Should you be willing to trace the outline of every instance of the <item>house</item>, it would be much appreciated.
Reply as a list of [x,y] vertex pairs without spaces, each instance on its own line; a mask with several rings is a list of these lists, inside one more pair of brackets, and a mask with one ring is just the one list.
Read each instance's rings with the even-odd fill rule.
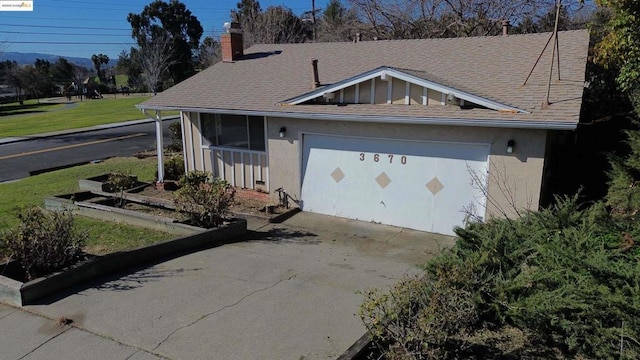
[[241,31],[234,27],[222,37],[223,61],[139,105],[142,110],[157,118],[163,110],[180,110],[186,170],[208,170],[235,186],[265,191],[276,200],[282,190],[305,211],[363,220],[446,234],[469,219],[485,219],[492,216],[513,216],[523,209],[536,209],[545,197],[557,166],[554,149],[569,144],[578,123],[584,87],[589,35],[587,30],[559,32],[556,39],[551,33],[466,38],[257,45],[243,51]]

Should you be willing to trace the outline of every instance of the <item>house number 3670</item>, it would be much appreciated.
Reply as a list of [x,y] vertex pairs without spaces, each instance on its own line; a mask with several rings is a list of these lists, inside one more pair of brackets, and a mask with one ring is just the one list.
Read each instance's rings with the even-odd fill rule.
[[[374,162],[379,162],[384,160],[385,155],[375,154],[374,153],[372,157],[371,157]],[[393,154],[389,154],[385,156],[389,163],[393,163],[394,159],[394,155]],[[368,159],[365,153],[360,153],[359,157],[360,161],[364,161]],[[400,156],[400,163],[404,165],[405,164],[407,163],[407,157],[405,156]]]

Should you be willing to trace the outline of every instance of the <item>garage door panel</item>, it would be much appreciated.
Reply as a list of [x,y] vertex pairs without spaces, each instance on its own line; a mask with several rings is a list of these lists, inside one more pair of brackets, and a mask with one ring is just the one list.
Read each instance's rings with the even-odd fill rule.
[[[303,167],[302,196],[303,210],[338,216],[448,234],[452,234],[453,226],[462,225],[465,215],[463,211],[473,201],[479,201],[480,209],[485,208],[482,194],[470,185],[470,170],[486,174],[488,153],[488,145],[400,141],[315,135],[305,135],[303,139]],[[480,210],[475,215],[483,216]]]

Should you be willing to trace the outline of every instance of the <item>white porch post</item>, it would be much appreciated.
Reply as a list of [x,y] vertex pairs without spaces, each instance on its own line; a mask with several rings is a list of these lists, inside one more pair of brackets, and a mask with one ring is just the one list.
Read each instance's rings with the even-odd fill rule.
[[156,110],[155,114],[156,134],[157,151],[158,171],[158,178],[157,183],[160,184],[164,183],[164,170],[163,163],[164,165],[163,146],[163,129],[161,116],[159,111]]

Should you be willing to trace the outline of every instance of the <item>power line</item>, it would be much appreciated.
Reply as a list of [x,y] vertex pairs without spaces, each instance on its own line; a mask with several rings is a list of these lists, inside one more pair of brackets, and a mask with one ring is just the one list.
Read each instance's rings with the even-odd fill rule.
[[33,28],[46,28],[67,29],[71,29],[94,30],[101,30],[124,31],[131,31],[131,29],[116,28],[94,27],[87,27],[65,26],[43,25],[34,25],[16,24],[12,24],[0,23],[0,26],[26,27]]

